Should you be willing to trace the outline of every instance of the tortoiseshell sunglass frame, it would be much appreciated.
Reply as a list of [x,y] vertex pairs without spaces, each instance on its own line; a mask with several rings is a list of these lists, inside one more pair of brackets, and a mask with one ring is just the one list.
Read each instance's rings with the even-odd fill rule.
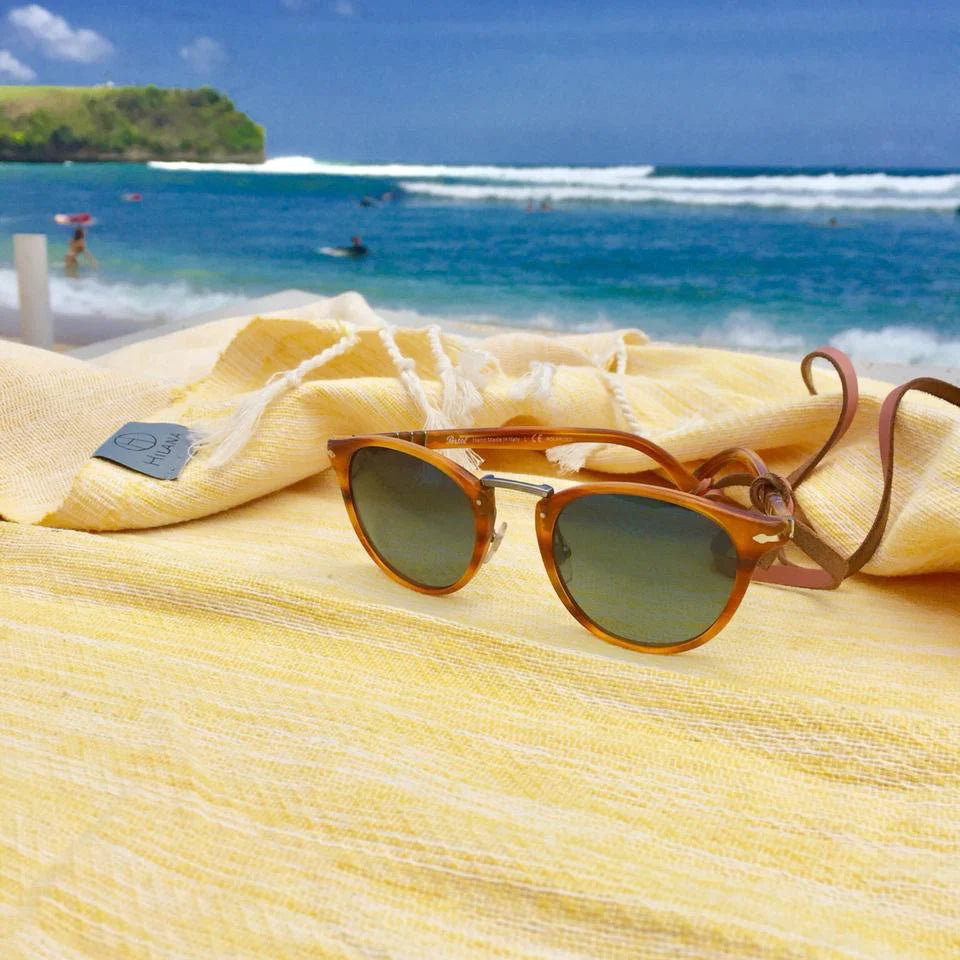
[[[676,487],[625,481],[588,482],[556,492],[551,487],[519,484],[531,493],[541,491],[535,505],[535,525],[541,556],[551,583],[567,610],[589,631],[603,640],[629,649],[658,654],[674,654],[702,645],[722,630],[733,616],[762,560],[777,554],[794,533],[793,506],[789,493],[768,485],[763,498],[771,513],[743,507],[725,497],[712,483],[715,472],[730,464],[745,468],[751,477],[766,481],[770,476],[759,456],[741,447],[723,451],[692,473],[658,445],[635,435],[613,430],[508,427],[404,432],[330,439],[328,448],[352,526],[368,554],[387,575],[405,587],[430,595],[450,594],[464,587],[478,572],[495,536],[496,488],[516,483],[492,476],[478,477],[436,450],[461,448],[543,451],[556,446],[575,443],[610,444],[628,447],[648,456]],[[708,518],[728,534],[737,554],[736,572],[726,605],[708,629],[684,641],[667,645],[644,644],[609,632],[593,621],[581,608],[566,587],[558,570],[553,549],[554,527],[564,507],[577,498],[597,494],[629,495],[676,505]],[[450,478],[463,492],[472,505],[475,527],[474,546],[469,566],[455,583],[437,588],[414,582],[389,565],[374,549],[361,524],[352,495],[350,463],[357,450],[367,447],[380,447],[398,451],[427,462]]]

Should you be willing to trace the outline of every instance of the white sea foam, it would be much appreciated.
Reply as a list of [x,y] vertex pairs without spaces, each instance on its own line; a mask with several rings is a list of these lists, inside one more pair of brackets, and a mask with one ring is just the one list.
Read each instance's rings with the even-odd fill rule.
[[[217,309],[238,297],[222,292],[198,292],[181,283],[152,283],[140,285],[124,282],[109,282],[93,276],[73,279],[60,276],[50,275],[50,297],[52,310],[55,314],[98,319],[129,321],[130,325],[140,325],[184,319],[193,315]],[[0,268],[0,309],[18,310],[18,297],[15,270],[8,268]]]
[[[948,367],[960,365],[960,340],[946,339],[927,329],[903,325],[871,330],[852,328],[844,330],[828,339],[830,344],[844,351],[857,363],[884,363],[910,365],[921,364]],[[745,310],[731,312],[723,323],[706,327],[695,338],[699,343],[728,349],[798,356],[820,344],[805,337],[779,328],[776,323]]]
[[868,362],[887,362],[903,364],[932,364],[945,367],[960,366],[960,340],[951,340],[940,337],[935,332],[908,326],[889,326],[875,331],[853,328],[844,331],[831,338],[831,344],[849,354],[855,361]]
[[668,203],[692,205],[780,207],[799,209],[825,209],[952,210],[960,206],[960,174],[902,175],[883,173],[768,174],[752,176],[656,176],[653,165],[625,165],[604,167],[419,164],[357,164],[321,161],[307,156],[275,157],[260,165],[181,162],[154,162],[150,166],[167,170],[208,171],[228,173],[299,174],[400,180],[406,192],[442,200],[526,202],[553,201],[585,201],[615,203]]
[[[946,367],[960,365],[960,340],[948,340],[922,328],[907,326],[893,326],[874,331],[851,328],[836,335],[828,342],[848,353],[855,362],[893,363],[907,365],[924,364]],[[824,342],[818,338],[814,341],[778,326],[776,322],[758,315],[749,310],[735,310],[720,323],[708,326],[697,333],[684,335],[681,325],[672,325],[665,339],[739,351],[786,355],[797,358]],[[378,309],[378,313],[389,322],[403,326],[420,327],[434,323],[444,326],[463,324],[581,333],[607,331],[619,326],[601,312],[592,318],[573,320],[545,312],[523,317],[508,318],[497,314],[483,313],[448,316],[426,314],[410,309],[395,310]],[[662,338],[655,323],[649,326],[640,319],[636,325],[657,339]]]
[[[689,205],[779,207],[798,209],[871,209],[951,211],[960,205],[960,189],[953,195],[900,195],[892,193],[829,193],[818,190],[809,192],[760,192],[753,184],[741,189],[734,178],[721,190],[710,191],[702,188],[698,178],[651,178],[644,180],[644,187],[563,186],[559,187],[431,183],[407,181],[400,184],[406,192],[439,199],[469,201],[505,201],[515,203],[538,202],[588,201],[612,203],[669,203]],[[663,187],[663,183],[675,184],[673,188]]]
[[762,175],[747,177],[721,177],[701,176],[679,177],[656,177],[646,182],[662,189],[675,189],[711,191],[758,192],[782,191],[792,193],[808,193],[853,194],[876,193],[939,194],[960,191],[960,174],[899,176],[884,173],[862,174],[844,174],[827,173],[816,175]]
[[[98,277],[69,278],[50,276],[51,306],[57,315],[88,320],[87,328],[99,330],[94,339],[114,335],[116,326],[126,329],[177,320],[220,308],[243,295],[215,291],[197,292],[181,282],[142,284],[106,281]],[[875,331],[851,327],[832,337],[830,342],[861,362],[960,366],[960,341],[944,338],[929,330],[908,326],[889,326]],[[710,326],[689,338],[697,342],[730,349],[798,355],[816,345],[747,310],[732,312],[723,323]],[[391,323],[416,327],[437,323],[443,326],[462,324],[576,332],[591,332],[612,329],[617,325],[602,313],[576,321],[542,312],[531,315],[511,317],[489,313],[438,316],[409,309],[381,309],[377,311]],[[0,267],[0,313],[14,318],[18,309],[16,281],[14,270]],[[673,339],[686,339],[676,326],[669,335]]]
[[699,342],[709,345],[736,350],[782,353],[794,353],[802,351],[807,347],[803,336],[781,331],[771,322],[755,315],[750,310],[737,310],[728,315],[723,324],[707,326],[698,336]]
[[486,165],[405,164],[350,164],[319,161],[306,156],[289,156],[269,159],[262,164],[176,162],[155,161],[148,164],[156,169],[233,173],[318,175],[386,179],[429,179],[482,180],[500,182],[561,184],[615,184],[636,182],[649,176],[655,168],[649,165],[604,167],[525,167]]

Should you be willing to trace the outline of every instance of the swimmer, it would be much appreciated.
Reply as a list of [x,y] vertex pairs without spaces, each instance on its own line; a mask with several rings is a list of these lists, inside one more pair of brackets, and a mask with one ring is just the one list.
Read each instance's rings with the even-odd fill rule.
[[64,259],[65,273],[69,276],[73,277],[77,275],[78,259],[81,254],[86,256],[91,266],[96,269],[98,265],[95,258],[86,245],[85,232],[82,227],[78,227],[75,231]]

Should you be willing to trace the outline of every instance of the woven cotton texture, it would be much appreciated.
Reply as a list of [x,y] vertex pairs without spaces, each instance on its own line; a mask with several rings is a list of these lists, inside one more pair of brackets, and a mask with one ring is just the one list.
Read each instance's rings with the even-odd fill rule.
[[[754,584],[731,624],[706,646],[673,659],[643,656],[597,641],[566,614],[539,563],[530,498],[498,490],[499,515],[510,527],[498,555],[463,592],[442,599],[415,595],[383,577],[356,542],[322,449],[325,435],[421,426],[372,325],[359,329],[360,345],[269,406],[246,448],[223,469],[206,469],[202,452],[175,483],[151,480],[84,457],[127,419],[195,421],[228,413],[222,404],[320,352],[341,334],[334,300],[299,318],[233,322],[129,349],[98,368],[19,347],[0,345],[0,514],[18,522],[0,523],[0,956],[13,958],[590,957],[951,957],[960,952],[960,656],[960,446],[957,413],[937,401],[905,401],[890,531],[873,572],[925,576],[858,576],[831,594]],[[735,442],[756,446],[785,469],[823,440],[838,406],[830,373],[817,378],[825,395],[808,398],[793,363],[646,343],[632,335],[623,387],[648,435],[690,461]],[[498,360],[475,423],[525,422],[620,426],[616,400],[592,359],[607,357],[615,376],[617,334],[585,339],[515,335],[475,344],[444,336],[451,358],[480,347]],[[799,493],[809,518],[841,551],[853,548],[872,518],[880,488],[874,436],[880,385],[864,384],[867,399],[849,438]],[[397,343],[442,406],[426,333],[398,330]],[[556,364],[550,395],[518,399],[513,388],[534,362]],[[629,470],[632,456],[599,449],[590,467]],[[192,356],[191,380],[171,387],[177,352]],[[553,472],[541,455],[511,462],[517,470]],[[60,456],[20,441],[30,433],[47,436]]]

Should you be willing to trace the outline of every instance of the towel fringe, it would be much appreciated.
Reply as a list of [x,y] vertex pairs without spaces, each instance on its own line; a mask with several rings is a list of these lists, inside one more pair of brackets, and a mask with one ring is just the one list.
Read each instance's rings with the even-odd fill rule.
[[[438,409],[429,401],[422,381],[416,371],[416,361],[402,354],[395,339],[396,325],[385,325],[377,331],[379,337],[392,361],[407,392],[424,417],[424,431],[447,429],[455,426],[468,424],[456,424],[450,421],[444,412]],[[470,449],[441,451],[452,460],[470,470],[475,470],[482,462],[482,458]],[[437,336],[439,351],[448,364],[450,363]],[[442,362],[438,361],[440,372],[442,381]],[[451,405],[456,401],[451,399]]]
[[483,405],[484,400],[477,386],[456,369],[445,351],[441,338],[439,325],[432,325],[427,330],[427,335],[439,377],[443,386],[442,410],[448,426],[473,426],[475,411]]
[[[642,425],[636,416],[625,392],[624,381],[628,360],[627,348],[625,337],[621,335],[612,355],[601,361],[595,359],[595,364],[600,372],[602,379],[617,403],[621,416],[631,432],[637,435],[642,435],[644,430]],[[616,358],[615,370],[611,373],[608,369],[611,356]]]
[[582,470],[587,460],[604,446],[597,443],[575,443],[552,447],[545,452],[546,458],[557,466],[560,473],[565,474],[575,473]]
[[[601,378],[614,400],[624,422],[631,432],[637,435],[643,435],[644,430],[631,405],[625,391],[624,381],[628,360],[626,340],[622,334],[618,339],[613,351],[605,357],[593,356],[593,363]],[[552,448],[546,452],[547,459],[554,463],[561,473],[574,473],[584,468],[588,459],[596,454],[602,448],[602,444],[579,443],[564,445]],[[521,383],[532,374],[537,362],[533,362],[529,372],[521,379]],[[615,359],[615,367],[613,373],[609,369],[610,361]]]
[[262,416],[269,405],[290,390],[300,386],[306,376],[352,349],[360,341],[353,325],[344,323],[342,336],[333,344],[318,354],[305,360],[294,369],[274,374],[263,387],[242,396],[231,414],[221,421],[202,421],[190,428],[195,437],[191,450],[192,454],[209,449],[208,466],[215,468],[225,465],[244,448],[251,438]]
[[460,351],[456,368],[459,374],[470,382],[482,392],[494,377],[504,374],[496,357],[488,351],[473,347],[468,347]]
[[532,361],[528,370],[517,382],[510,391],[510,396],[517,400],[531,399],[543,403],[549,402],[551,396],[553,384],[557,369],[555,363],[539,361]]

